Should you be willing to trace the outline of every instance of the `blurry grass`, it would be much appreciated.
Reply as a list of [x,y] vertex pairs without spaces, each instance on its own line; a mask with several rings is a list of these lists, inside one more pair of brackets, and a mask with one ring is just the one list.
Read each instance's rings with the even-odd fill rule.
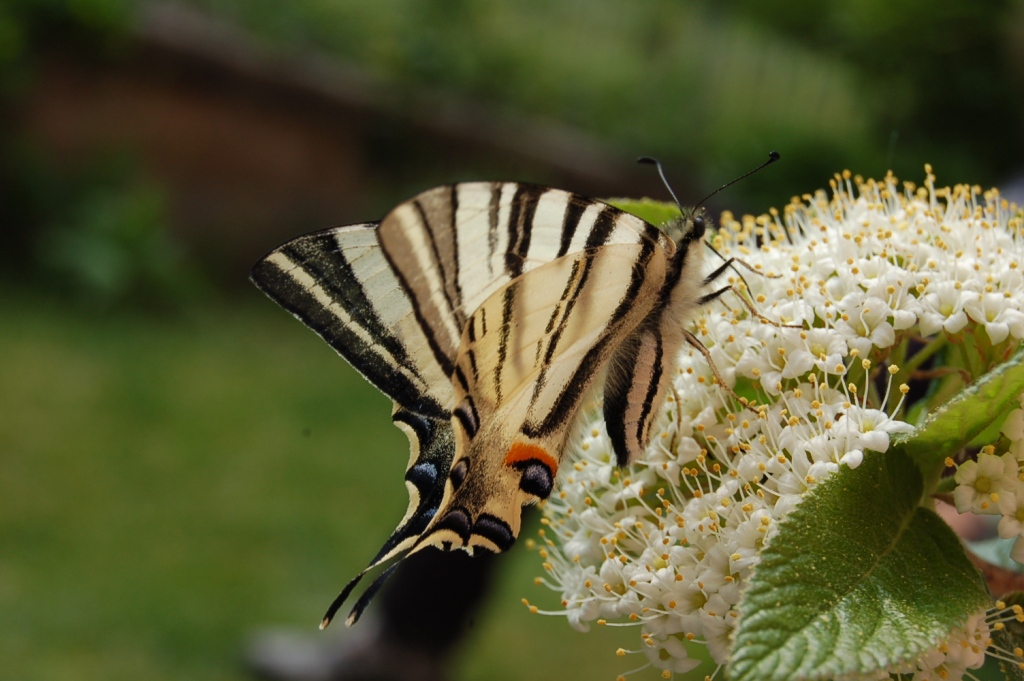
[[[252,301],[197,312],[186,318],[94,317],[42,300],[0,296],[0,648],[4,678],[35,680],[189,679],[194,681],[248,679],[240,657],[247,634],[269,624],[307,627],[314,636],[320,615],[340,586],[372,555],[404,510],[407,501],[401,479],[407,457],[406,439],[389,424],[389,404],[309,331],[254,293]],[[604,630],[584,636],[570,630],[563,619],[531,616],[519,602],[520,596],[551,605],[555,597],[532,584],[541,559],[518,545],[508,557],[486,611],[480,616],[458,664],[460,679],[607,679],[645,660],[615,658],[615,647],[634,644],[633,636]]]

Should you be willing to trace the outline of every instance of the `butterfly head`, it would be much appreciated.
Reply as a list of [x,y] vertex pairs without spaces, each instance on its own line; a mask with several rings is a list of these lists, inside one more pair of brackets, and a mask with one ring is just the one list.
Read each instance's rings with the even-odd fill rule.
[[681,215],[665,225],[663,229],[679,247],[684,247],[703,238],[713,223],[703,207],[696,208],[681,208]]
[[706,201],[719,192],[780,159],[779,152],[771,151],[766,162],[716,189],[707,195],[691,209],[684,208],[669,183],[660,162],[652,157],[641,157],[637,159],[639,163],[654,165],[657,169],[663,183],[682,213],[680,218],[666,226],[665,230],[679,246],[683,246],[702,239],[709,225],[703,205]]

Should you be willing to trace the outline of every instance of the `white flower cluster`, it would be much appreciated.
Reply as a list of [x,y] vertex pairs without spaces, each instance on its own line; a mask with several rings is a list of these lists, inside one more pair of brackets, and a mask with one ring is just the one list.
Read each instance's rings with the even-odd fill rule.
[[1005,420],[1001,432],[1009,442],[1007,452],[997,455],[994,447],[988,446],[978,455],[977,460],[969,460],[958,466],[955,478],[954,502],[958,512],[1001,516],[997,529],[999,536],[1005,539],[1016,538],[1010,555],[1017,563],[1024,563],[1024,468],[1024,395],[1021,395],[1021,408],[1013,410]]
[[[793,200],[783,213],[735,222],[727,218],[713,245],[724,255],[740,258],[763,274],[730,275],[732,284],[748,290],[759,315],[782,324],[767,323],[727,296],[699,311],[693,327],[727,385],[741,395],[756,396],[751,407],[740,407],[730,392],[716,385],[712,367],[696,349],[685,352],[671,394],[655,428],[645,461],[625,470],[618,469],[597,408],[587,418],[573,466],[563,466],[557,493],[545,503],[542,554],[547,575],[539,581],[561,594],[562,613],[576,629],[586,630],[590,623],[639,627],[637,652],[665,678],[697,668],[694,645],[704,645],[716,666],[727,663],[742,588],[781,518],[798,504],[803,493],[843,465],[858,467],[866,451],[886,452],[890,434],[910,430],[902,411],[908,382],[920,378],[923,363],[945,345],[959,343],[967,333],[998,355],[1024,337],[1024,245],[1019,214],[996,193],[963,186],[937,191],[929,168],[925,187],[899,186],[891,175],[882,182],[854,182],[848,174],[836,178],[831,199],[823,192]],[[979,462],[970,504],[1006,507],[1006,530],[1019,533],[1024,523],[1024,488],[1017,494],[1016,457],[1011,476],[1000,459],[1001,490],[983,488],[982,478],[997,479],[992,461]],[[949,659],[938,651],[898,671],[925,679]],[[983,617],[961,631],[964,640],[988,637]],[[1009,427],[1020,443],[1024,417],[1015,416]],[[967,655],[963,670],[979,662]]]

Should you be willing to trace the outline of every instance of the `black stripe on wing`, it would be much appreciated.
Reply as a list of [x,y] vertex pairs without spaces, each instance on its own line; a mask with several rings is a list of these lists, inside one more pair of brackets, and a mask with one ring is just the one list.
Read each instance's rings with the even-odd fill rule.
[[496,276],[492,266],[493,256],[496,251],[499,238],[498,232],[499,226],[499,217],[502,183],[491,183],[489,187],[489,198],[487,210],[487,235],[488,251],[487,255],[488,273],[493,280]]
[[[428,417],[444,419],[449,417],[448,409],[435,397],[427,393],[428,385],[403,343],[381,320],[360,279],[338,244],[336,230],[328,230],[298,238],[279,248],[255,265],[251,274],[252,281],[272,299],[312,329],[376,387],[404,407]],[[348,317],[342,317],[297,276],[297,269],[310,278]],[[285,256],[293,269],[284,269],[272,259],[278,254]]]
[[[587,239],[586,244],[587,249],[594,248],[605,244],[615,227],[617,218],[624,212],[609,205],[604,205],[603,209],[596,218]],[[647,237],[655,236],[653,233]]]
[[540,197],[549,190],[545,187],[527,184],[519,184],[516,189],[510,208],[508,224],[508,244],[505,255],[505,266],[509,276],[512,280],[522,274],[524,262],[529,252],[533,228],[533,221]]
[[[575,262],[558,305],[554,307],[545,330],[547,335],[546,346],[534,386],[533,397],[533,403],[537,401],[546,384],[548,370],[558,351],[560,342],[571,317],[573,310],[580,295],[586,287],[594,262],[592,256]],[[540,344],[537,350],[542,350]]]
[[663,387],[662,383],[668,378],[665,374],[663,337],[658,331],[659,318],[655,317],[634,333],[617,349],[604,387],[603,412],[609,437],[619,465],[623,467],[641,455],[647,446],[650,429],[653,419],[657,415],[654,410]]
[[409,300],[413,301],[412,312],[431,351],[434,360],[445,375],[450,376],[454,369],[454,359],[441,343],[445,333],[440,323],[435,323],[425,314],[423,300],[429,297],[430,293],[414,287],[413,276],[420,273],[409,273],[396,266],[393,258],[385,248],[383,252],[400,284],[401,288]]
[[586,353],[573,373],[574,378],[566,382],[556,399],[553,407],[539,423],[526,422],[521,431],[529,437],[540,439],[564,426],[564,423],[576,413],[591,383],[592,377],[597,374],[608,359],[612,343],[617,341],[623,321],[629,314],[644,286],[646,273],[646,266],[656,249],[652,242],[644,242],[642,252],[633,269],[628,290],[608,319],[607,325],[602,335]]
[[[451,186],[444,202],[432,202],[432,209],[438,211],[441,215],[426,210],[420,200],[414,200],[412,204],[416,210],[424,230],[427,235],[432,257],[441,281],[440,288],[445,299],[447,310],[456,317],[460,324],[464,321],[467,314],[461,307],[462,294],[457,274],[459,267],[458,232],[455,221],[458,202],[455,187]],[[442,228],[448,240],[445,253],[448,257],[443,257],[439,249],[438,227],[433,223],[443,222]],[[446,261],[448,261],[447,267],[451,268],[450,272],[446,270]]]
[[502,317],[498,353],[498,360],[495,364],[493,381],[495,394],[494,400],[496,404],[500,404],[504,401],[503,390],[503,374],[509,347],[510,331],[512,327],[518,284],[514,282],[503,291],[502,298]]
[[556,257],[561,257],[567,254],[579,225],[584,212],[589,205],[582,201],[569,201],[567,205],[566,212],[563,220],[561,236],[559,246]]

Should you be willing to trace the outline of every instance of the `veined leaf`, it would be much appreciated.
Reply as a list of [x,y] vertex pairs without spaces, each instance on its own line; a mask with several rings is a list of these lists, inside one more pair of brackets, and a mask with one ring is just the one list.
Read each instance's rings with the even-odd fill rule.
[[954,454],[981,433],[996,420],[1004,416],[1024,390],[1024,345],[1010,359],[983,376],[973,384],[967,387],[932,414],[921,428],[911,435],[893,437],[892,447],[903,451],[913,458],[926,472],[942,466],[946,457]]
[[880,669],[912,658],[941,641],[970,614],[986,607],[991,602],[985,583],[969,561],[956,535],[934,512],[918,506],[923,494],[923,477],[914,462],[902,452],[871,453],[857,469],[844,468],[814,489],[784,521],[766,548],[740,604],[741,617],[734,640],[729,676],[733,681],[821,679]]

